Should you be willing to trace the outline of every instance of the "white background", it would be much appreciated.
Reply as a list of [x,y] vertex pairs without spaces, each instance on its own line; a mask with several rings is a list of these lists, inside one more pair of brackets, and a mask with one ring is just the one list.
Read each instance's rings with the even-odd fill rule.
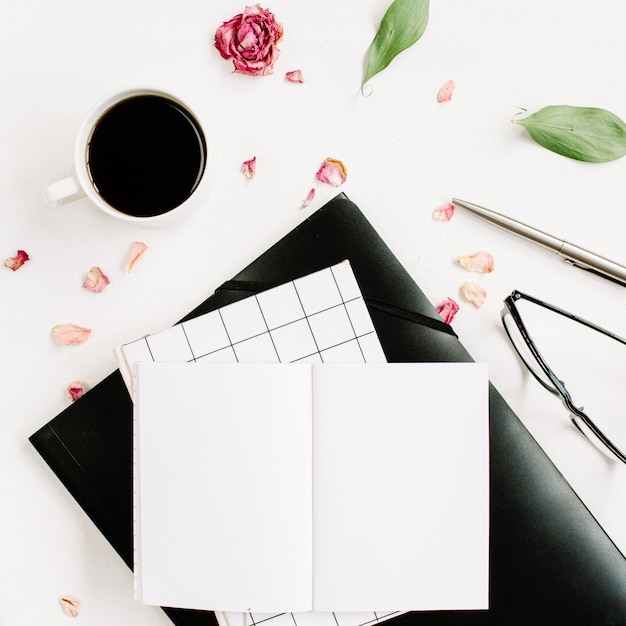
[[[68,405],[66,386],[78,378],[91,387],[115,368],[112,347],[171,325],[337,192],[315,181],[314,174],[325,157],[341,158],[349,170],[343,190],[357,203],[435,305],[450,295],[462,304],[453,326],[474,358],[489,364],[491,379],[622,550],[626,552],[626,468],[609,463],[570,426],[563,406],[522,371],[502,331],[499,315],[503,298],[516,288],[546,299],[626,336],[626,290],[563,264],[553,255],[460,212],[447,224],[434,221],[431,212],[454,195],[500,211],[625,263],[624,159],[606,164],[579,163],[551,153],[530,140],[523,128],[510,122],[520,106],[532,112],[551,104],[599,106],[626,118],[626,83],[624,79],[626,4],[620,1],[528,0],[524,3],[492,0],[434,2],[425,36],[370,82],[374,93],[364,98],[359,91],[365,54],[387,5],[387,0],[294,2],[275,0],[269,6],[284,25],[282,52],[271,77],[255,78],[235,74],[212,46],[214,29],[246,6],[232,1],[97,0],[5,0],[0,11],[0,253],[3,259],[24,248],[32,259],[16,273],[0,267],[1,424],[0,445],[0,623],[12,626],[67,623],[57,599],[71,593],[82,601],[80,623],[87,625],[168,625],[161,610],[134,602],[131,573],[31,447],[26,438]],[[210,144],[220,152],[221,170],[210,204],[187,223],[164,231],[131,226],[104,215],[84,200],[55,209],[46,203],[41,190],[72,172],[73,141],[82,120],[94,103],[115,90],[138,85],[151,85],[178,94],[211,123]],[[93,328],[91,339],[83,346],[63,347],[53,341],[50,328],[68,321]],[[495,256],[495,271],[488,275],[470,275],[455,264],[456,256],[485,249]],[[481,283],[489,293],[485,305],[477,310],[460,299],[457,288],[468,279]],[[83,275],[94,265],[101,266],[112,282],[101,295],[82,289]],[[124,272],[124,259],[133,240],[145,241],[150,247],[131,275]],[[451,77],[458,85],[450,103],[437,104],[436,91]],[[255,180],[246,181],[240,164],[254,155],[259,162]],[[306,82],[302,86],[285,82],[284,72],[301,68]],[[317,187],[317,200],[306,209],[299,207],[311,187]],[[623,389],[616,388],[616,401],[623,401]]]

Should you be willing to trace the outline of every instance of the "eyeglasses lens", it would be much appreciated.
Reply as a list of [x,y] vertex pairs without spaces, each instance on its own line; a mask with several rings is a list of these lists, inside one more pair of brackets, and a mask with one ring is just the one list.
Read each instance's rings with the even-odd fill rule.
[[[530,338],[544,361],[560,381],[569,394],[574,405],[583,411],[615,446],[626,451],[626,345],[578,322],[524,299],[518,299],[516,306]],[[555,386],[532,353],[510,314],[506,314],[503,320],[513,343],[526,365],[544,385],[554,390]]]

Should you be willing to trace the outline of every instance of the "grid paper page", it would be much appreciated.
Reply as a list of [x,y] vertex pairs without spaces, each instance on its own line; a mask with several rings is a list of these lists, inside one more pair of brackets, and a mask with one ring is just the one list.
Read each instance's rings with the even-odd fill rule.
[[[186,362],[212,361],[218,363],[238,362],[245,363],[302,362],[343,363],[379,363],[387,361],[349,262],[344,262],[265,291],[172,327],[162,332],[147,336],[123,346],[115,352],[121,372],[132,395],[134,363],[143,361]],[[220,626],[368,626],[384,621],[402,612],[381,612],[335,613],[313,612],[272,614],[215,612]]]
[[326,362],[333,363],[385,362],[386,359],[348,260],[336,265],[254,295],[154,334],[124,345],[116,353],[120,370],[131,393],[134,363],[144,361],[175,362],[208,361],[222,363]]

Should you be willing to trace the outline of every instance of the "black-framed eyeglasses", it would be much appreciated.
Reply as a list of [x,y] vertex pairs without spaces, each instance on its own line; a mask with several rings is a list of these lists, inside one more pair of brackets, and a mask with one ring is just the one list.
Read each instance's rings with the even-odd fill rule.
[[[502,321],[508,336],[521,359],[530,372],[544,388],[560,398],[570,414],[573,423],[587,438],[609,456],[626,463],[626,421],[626,339],[566,311],[518,291],[514,291],[504,301],[505,306],[502,312]],[[571,396],[574,392],[588,403],[587,393],[592,381],[612,385],[606,393],[602,390],[596,392],[596,405],[591,409],[578,405]],[[616,394],[620,387],[614,387],[616,381],[621,380],[621,392]],[[565,383],[571,375],[574,380],[573,386]],[[558,342],[555,323],[559,325]],[[567,332],[563,333],[563,326],[567,326]],[[619,402],[614,401],[617,394]],[[605,344],[599,347],[598,342]]]

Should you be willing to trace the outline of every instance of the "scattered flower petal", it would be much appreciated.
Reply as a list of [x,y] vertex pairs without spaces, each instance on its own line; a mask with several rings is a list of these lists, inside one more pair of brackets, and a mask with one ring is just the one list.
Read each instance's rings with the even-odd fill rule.
[[80,398],[84,394],[85,390],[83,384],[79,381],[72,381],[68,386],[67,391],[70,399],[74,402]]
[[301,208],[306,208],[311,202],[314,198],[315,196],[315,190],[316,189],[312,188],[305,199],[302,203]]
[[244,12],[223,23],[216,31],[214,45],[224,60],[233,59],[234,72],[254,76],[265,76],[273,73],[273,66],[280,53],[277,44],[281,41],[283,34],[282,25],[276,21],[274,14],[258,5],[246,6]]
[[304,83],[304,79],[301,71],[299,70],[293,70],[295,71],[290,71],[286,72],[285,77],[288,81],[301,84]]
[[319,181],[333,185],[337,187],[344,183],[347,177],[347,171],[344,165],[340,160],[329,158],[327,158],[322,164],[317,172],[316,176]]
[[86,328],[73,324],[65,323],[67,324],[60,324],[53,327],[52,332],[53,336],[61,343],[65,345],[75,345],[84,343],[90,337],[91,329]]
[[484,288],[472,281],[469,281],[462,284],[460,288],[461,296],[467,301],[477,308],[479,308],[484,304],[487,294]]
[[248,180],[252,180],[256,172],[256,156],[251,159],[243,162],[242,166],[242,170],[245,176]]
[[480,273],[491,273],[494,269],[494,259],[490,253],[483,251],[479,251],[472,255],[464,256],[457,256],[457,263],[464,269],[468,271]]
[[101,293],[110,282],[110,279],[102,272],[101,268],[94,265],[85,276],[83,284],[84,288],[96,293]]
[[449,79],[440,89],[437,96],[437,101],[441,103],[450,101],[456,86],[455,82]]
[[126,270],[130,273],[136,263],[147,249],[146,243],[134,241],[131,248],[126,266]]
[[29,255],[23,250],[18,250],[16,256],[7,258],[4,263],[4,266],[14,271],[18,270],[19,268],[23,266],[25,262],[29,260]]
[[63,612],[67,615],[71,617],[77,617],[79,614],[78,610],[80,606],[80,602],[76,597],[69,595],[60,597],[60,602]]
[[451,324],[456,314],[459,310],[459,306],[452,298],[447,298],[437,307],[437,311],[442,318],[447,324]]
[[451,203],[447,203],[438,207],[433,213],[433,217],[435,220],[447,222],[451,219],[453,215],[455,210],[455,206]]

